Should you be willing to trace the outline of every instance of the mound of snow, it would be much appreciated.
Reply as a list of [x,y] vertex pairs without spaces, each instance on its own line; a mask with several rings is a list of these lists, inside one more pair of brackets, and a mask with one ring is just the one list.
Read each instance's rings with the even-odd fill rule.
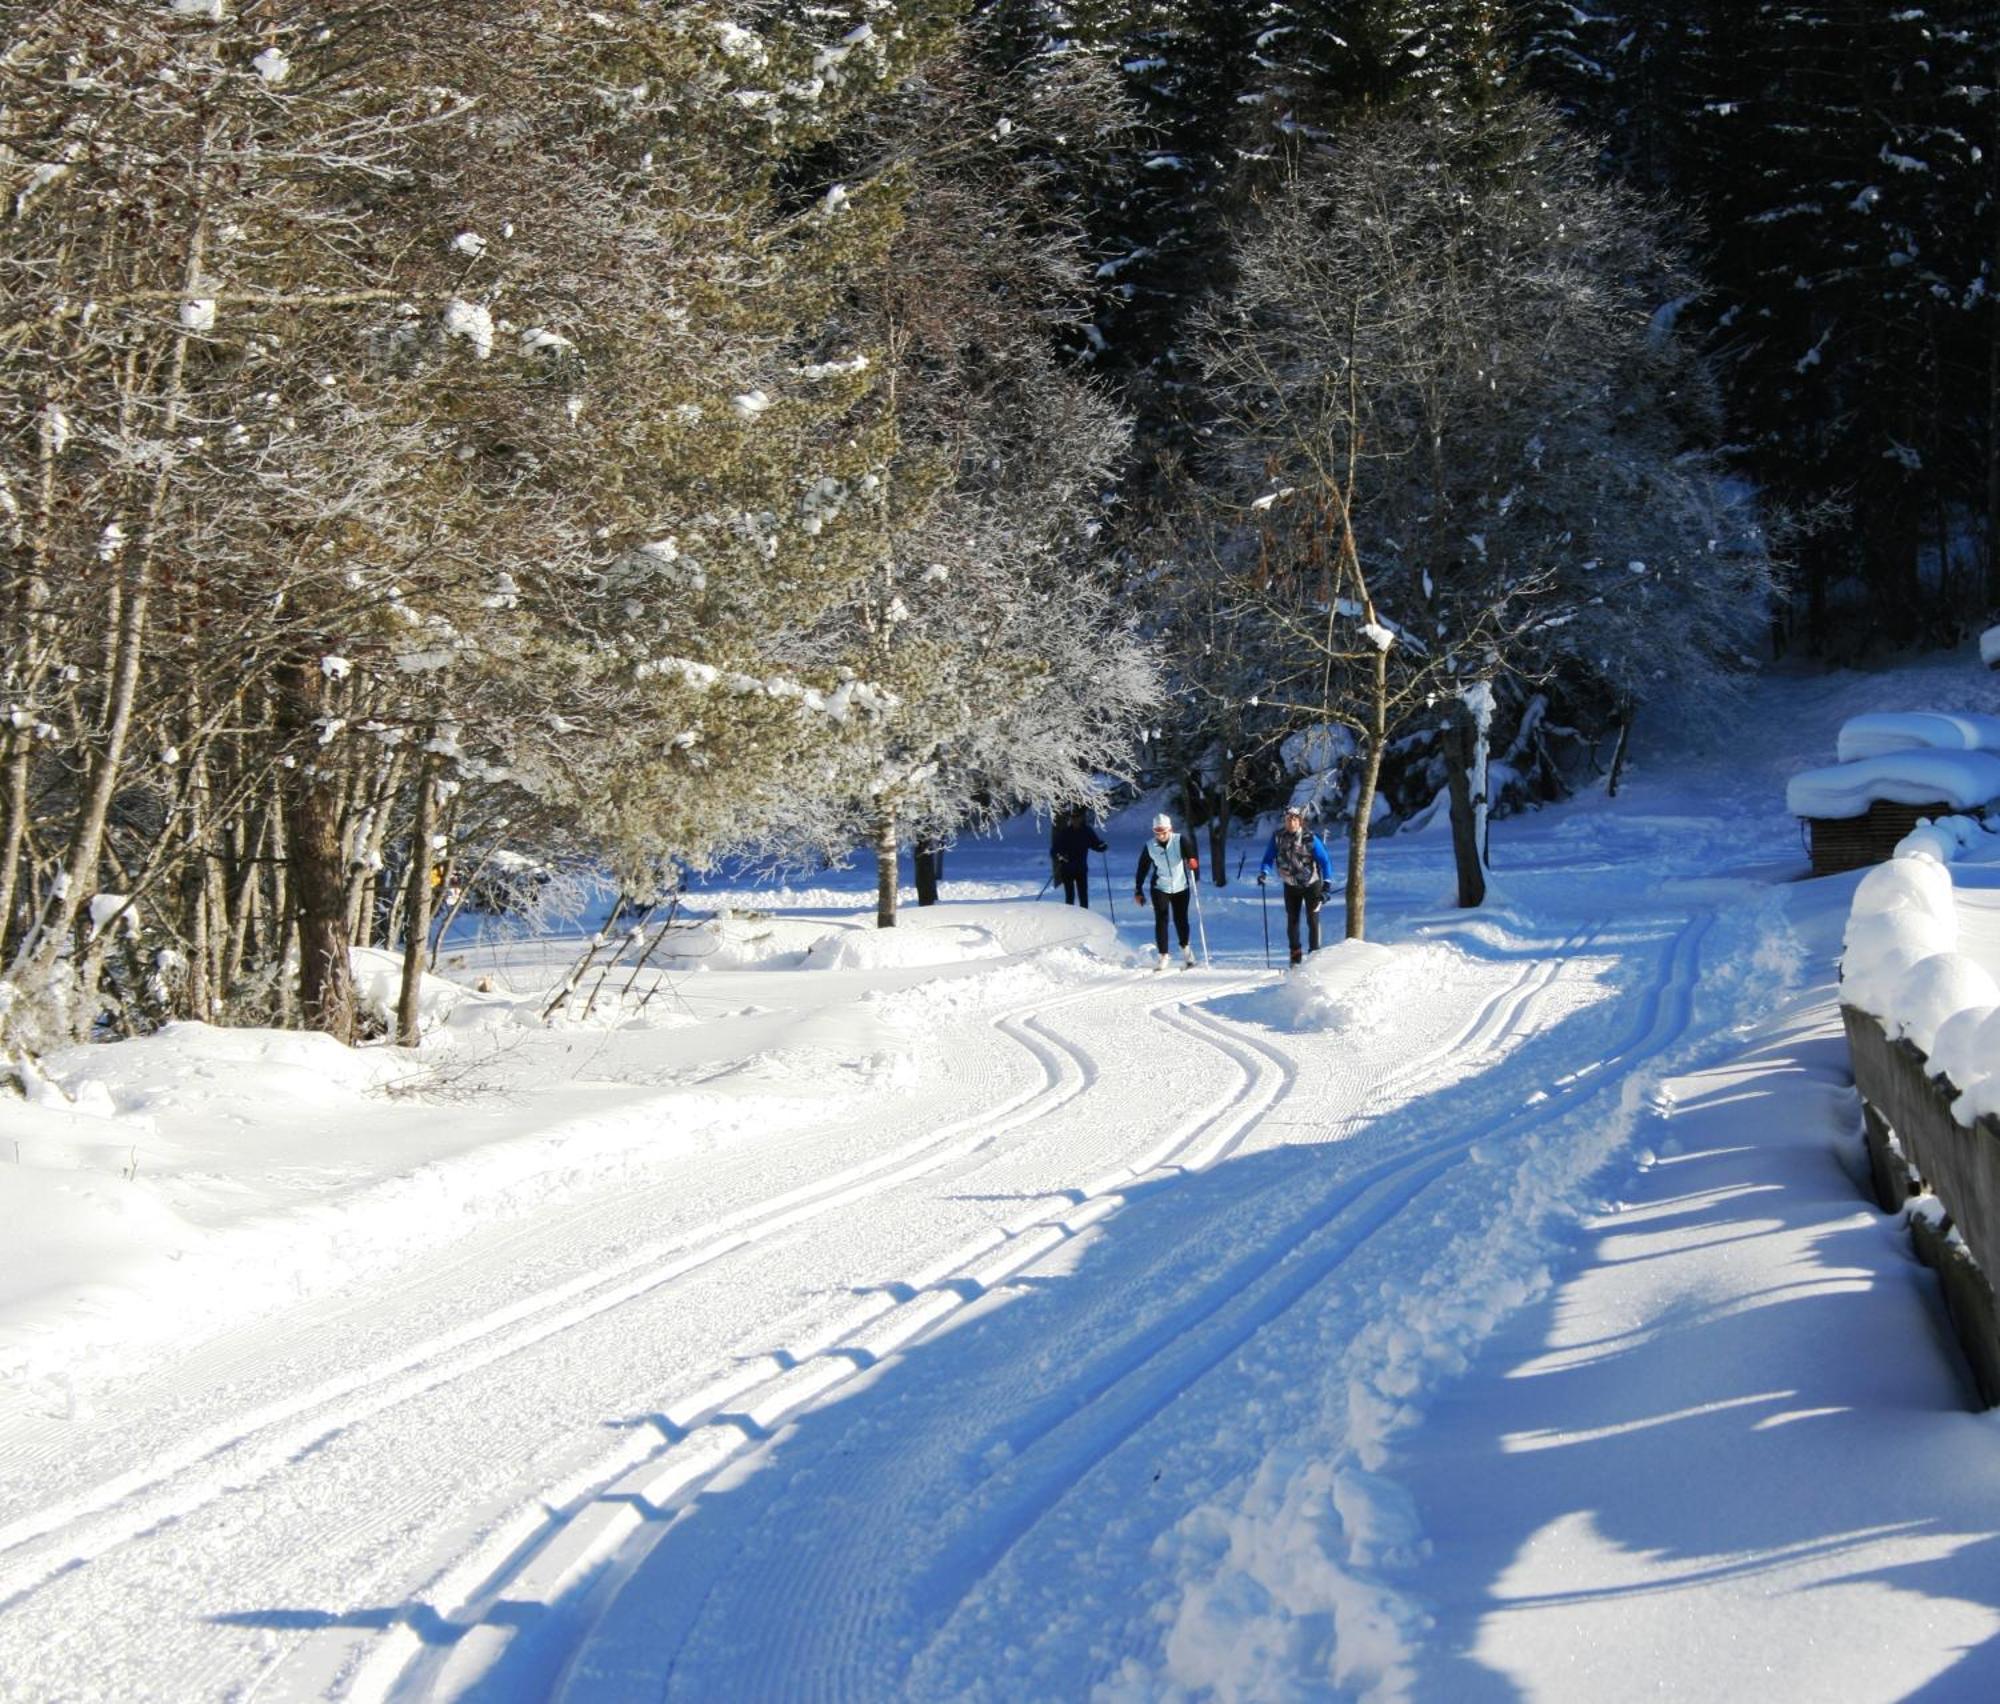
[[1875,803],[1890,802],[1912,805],[1943,804],[1959,811],[1973,810],[2000,797],[2000,755],[1984,751],[1907,750],[1803,772],[1792,777],[1786,788],[1787,809],[1795,816],[1823,819],[1843,819],[1864,815]]
[[807,949],[803,965],[808,968],[869,971],[926,967],[1004,956],[1005,949],[990,930],[976,925],[958,924],[942,927],[877,929],[851,928],[824,934]]
[[1841,727],[1836,742],[1837,757],[1843,763],[1910,750],[1977,751],[2000,752],[2000,716],[1971,712],[1905,711],[1868,713],[1849,718]]
[[1889,1009],[1893,1014],[1892,1033],[1908,1039],[1924,1053],[1930,1054],[1941,1026],[1963,1010],[1988,1008],[2000,1002],[2000,987],[1983,967],[1962,954],[1944,951],[1919,960],[1899,978],[1890,994]]
[[2000,1006],[1989,1004],[1968,1004],[1955,1012],[1939,1025],[1927,1053],[1931,1070],[1943,1074],[1961,1092],[1969,1090],[1990,1075],[1996,1062],[1995,1048],[2000,1046],[2000,1025],[1992,1022]]
[[1244,1004],[1276,1028],[1291,1030],[1326,1030],[1347,1034],[1366,1034],[1390,1025],[1431,980],[1443,973],[1441,961],[1451,950],[1436,944],[1390,946],[1363,940],[1343,940],[1313,954],[1268,992]]
[[43,1062],[48,1077],[82,1107],[107,1105],[119,1115],[142,1115],[184,1108],[246,1121],[264,1116],[269,1106],[280,1105],[299,1111],[357,1104],[378,1088],[408,1073],[408,1061],[377,1050],[351,1049],[323,1034],[256,1028],[224,1028],[190,1022],[172,1023],[154,1035],[126,1040],[114,1046],[90,1045],[64,1050]]
[[1899,853],[1888,862],[1869,869],[1857,886],[1850,910],[1850,930],[1857,920],[1883,912],[1909,910],[1943,919],[1953,915],[1953,884],[1945,862],[1911,848],[1910,854]]
[[824,924],[810,919],[774,916],[761,912],[724,910],[687,928],[674,927],[653,957],[652,961],[679,970],[700,969],[728,971],[762,968],[796,968],[807,951],[825,932]]

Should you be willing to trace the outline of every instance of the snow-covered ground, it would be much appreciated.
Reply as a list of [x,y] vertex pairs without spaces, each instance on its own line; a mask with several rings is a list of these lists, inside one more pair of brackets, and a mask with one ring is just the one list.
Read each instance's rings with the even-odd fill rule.
[[1112,825],[1115,924],[1035,897],[1046,863],[1032,824],[950,855],[945,905],[870,932],[867,870],[703,899],[733,910],[670,966],[550,1029],[532,1021],[573,943],[463,944],[419,1055],[194,1028],[47,1061],[50,1083],[0,1120],[0,1695],[10,1698],[839,1698],[1988,1699],[2000,1691],[2000,1418],[1972,1413],[1930,1276],[1861,1193],[1859,1129],[1834,1007],[1834,959],[1856,878],[1808,881],[1784,782],[1826,761],[1856,710],[1991,710],[1996,688],[1967,652],[1881,677],[1773,678],[1726,755],[1647,747],[1626,792],[1495,824],[1492,904],[1453,912],[1448,843],[1433,833],[1377,845],[1370,944],[1332,947],[1290,979],[1267,969],[1255,863],[1201,899],[1212,964],[1157,975],[1129,885],[1140,817]]

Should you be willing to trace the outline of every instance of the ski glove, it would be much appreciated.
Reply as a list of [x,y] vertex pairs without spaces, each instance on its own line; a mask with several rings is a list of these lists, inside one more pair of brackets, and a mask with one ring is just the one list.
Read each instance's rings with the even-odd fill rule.
[[1257,884],[1260,888],[1266,886],[1266,877],[1264,873],[1260,871],[1257,877]]

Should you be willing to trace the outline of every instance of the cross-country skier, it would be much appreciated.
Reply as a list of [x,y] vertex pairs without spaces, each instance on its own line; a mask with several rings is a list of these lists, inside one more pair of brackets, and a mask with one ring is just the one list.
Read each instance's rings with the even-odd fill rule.
[[1065,903],[1090,908],[1088,855],[1092,851],[1107,852],[1107,844],[1090,824],[1084,807],[1077,806],[1057,817],[1052,827],[1050,849],[1052,879],[1062,886]]
[[1168,918],[1171,913],[1184,959],[1184,968],[1193,969],[1196,960],[1190,943],[1189,910],[1192,883],[1199,873],[1199,861],[1191,835],[1175,834],[1171,817],[1162,813],[1154,818],[1151,839],[1140,851],[1135,878],[1135,903],[1144,903],[1149,874],[1159,970],[1165,970],[1169,962]]
[[1303,910],[1308,926],[1309,950],[1317,952],[1321,944],[1319,910],[1333,878],[1332,860],[1318,834],[1307,831],[1300,808],[1288,807],[1261,863],[1257,880],[1261,888],[1274,870],[1282,877],[1290,964],[1301,964],[1300,919]]

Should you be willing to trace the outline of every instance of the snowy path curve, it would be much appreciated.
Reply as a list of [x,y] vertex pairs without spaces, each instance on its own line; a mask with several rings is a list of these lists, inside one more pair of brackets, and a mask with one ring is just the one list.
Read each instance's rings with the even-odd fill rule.
[[[999,1581],[1085,1509],[1105,1464],[1142,1446],[1251,1345],[1282,1336],[1304,1300],[1477,1149],[1560,1117],[1676,1034],[1700,928],[1692,924],[1647,960],[1581,929],[1478,957],[1385,1032],[1335,1045],[1244,1017],[1274,980],[1261,970],[1106,976],[1066,988],[962,978],[925,1044],[952,1067],[884,1090],[826,1125],[637,1189],[603,1190],[468,1241],[350,1297],[257,1323],[133,1385],[122,1422],[64,1458],[59,1426],[10,1441],[8,1482],[42,1489],[0,1525],[0,1692],[7,1696],[470,1697],[768,1694],[811,1672],[829,1696],[868,1697],[944,1671]],[[842,1428],[918,1399],[908,1369],[936,1372],[921,1422],[884,1421],[903,1441],[849,1451]],[[1542,1047],[1551,1085],[1527,1108],[1499,1065]],[[774,1515],[772,1459],[826,1500]],[[1610,995],[1599,979],[1629,957],[1633,987]],[[1463,1091],[1440,1125],[1427,1122],[1427,1097]],[[964,1349],[998,1336],[997,1359]]]
[[[712,1263],[825,1213],[851,1207],[989,1144],[1086,1091],[1095,1070],[1089,1057],[1045,1029],[1035,1016],[1096,994],[1090,989],[1052,999],[1039,995],[993,1017],[992,1025],[1031,1058],[1040,1079],[1000,1102],[808,1184],[702,1223],[647,1248],[495,1310],[392,1358],[230,1418],[224,1425],[186,1437],[141,1465],[0,1525],[0,1611],[48,1578],[273,1471],[319,1440],[669,1284]],[[61,1532],[60,1546],[38,1551],[36,1541]]]
[[[222,1418],[190,1425],[194,1392],[227,1382],[211,1377],[163,1378],[154,1411],[104,1449],[120,1471],[90,1475],[63,1461],[72,1488],[20,1513],[0,1530],[0,1630],[31,1641],[40,1622],[58,1642],[81,1647],[91,1625],[157,1611],[162,1548],[227,1582],[237,1602],[286,1603],[287,1559],[243,1548],[245,1514],[303,1499],[301,1467],[363,1439],[385,1434],[397,1450],[408,1441],[400,1412],[428,1420],[432,1448],[449,1449],[457,1432],[452,1406],[490,1407],[494,1378],[532,1389],[536,1354],[643,1309],[670,1305],[686,1286],[727,1273],[727,1289],[756,1290],[759,1255],[811,1251],[814,1224],[864,1225],[872,1204],[905,1192],[904,1218],[922,1217],[924,1179],[959,1166],[1004,1163],[1013,1135],[1047,1120],[1100,1083],[1098,1062],[1051,1025],[1066,1005],[1118,996],[1117,981],[1059,995],[1042,991],[961,1029],[957,1057],[979,1060],[979,1028],[1012,1050],[1013,1085],[992,1058],[956,1082],[956,1092],[976,1110],[939,1121],[934,1100],[874,1106],[856,1131],[870,1157],[581,1271],[332,1377],[298,1381],[312,1356],[295,1356],[263,1382],[283,1394],[253,1402],[250,1363],[277,1339],[252,1330],[238,1349]],[[785,1350],[759,1356],[739,1352],[779,1335],[785,1316],[768,1314],[735,1342],[724,1336],[684,1363],[734,1367],[703,1390],[648,1393],[662,1411],[680,1397],[691,1414],[712,1414],[735,1393],[813,1385],[814,1336],[841,1338],[886,1313],[902,1317],[874,1326],[878,1340],[920,1327],[925,1308],[886,1293],[831,1322],[793,1321]],[[352,1472],[325,1494],[325,1507],[344,1506],[337,1542],[383,1572],[382,1556],[404,1551],[423,1496],[384,1488],[380,1471],[368,1474],[374,1507],[355,1501]],[[905,1288],[920,1289],[937,1273],[974,1278],[1041,1251],[1033,1234],[1046,1212],[929,1248],[930,1264],[903,1265]],[[572,1499],[645,1455],[632,1431],[608,1460],[602,1447],[569,1450],[560,1479],[515,1485],[508,1504],[543,1521],[550,1496]],[[1239,1064],[1215,1050],[1207,1098],[1227,1104],[1243,1085]],[[465,1528],[488,1535],[480,1557],[514,1517],[490,1509],[467,1518]],[[1121,1154],[1079,1153],[1078,1184],[1117,1168]],[[502,1257],[515,1263],[534,1229],[520,1226],[495,1239]],[[1148,979],[1134,984],[1143,1007],[1161,1006],[1179,995]],[[32,1438],[10,1450],[16,1473],[36,1455]],[[276,1529],[252,1537],[281,1552],[286,1536]],[[442,1552],[464,1547],[457,1524],[441,1538]],[[648,1203],[624,1202],[626,1217],[643,1220]],[[825,1152],[837,1158],[853,1146],[829,1141]],[[898,1119],[920,1134],[895,1140]],[[135,1436],[151,1445],[132,1463]],[[421,1575],[391,1590],[413,1592]],[[696,1299],[688,1313],[714,1312]]]
[[[1196,1267],[1137,1332],[1106,1333],[1044,1393],[1011,1404],[990,1378],[964,1406],[959,1426],[933,1408],[906,1435],[924,1438],[926,1461],[863,1457],[848,1483],[813,1450],[789,1464],[813,1477],[816,1497],[837,1504],[842,1516],[745,1559],[742,1531],[724,1521],[730,1539],[674,1548],[672,1505],[656,1497],[629,1555],[576,1616],[589,1627],[561,1676],[529,1660],[498,1677],[498,1696],[533,1696],[554,1680],[573,1701],[707,1695],[725,1671],[744,1697],[784,1696],[809,1674],[814,1697],[863,1699],[911,1691],[909,1640],[932,1637],[1106,1458],[1158,1423],[1171,1427],[1174,1406],[1257,1335],[1274,1327],[1483,1141],[1505,1141],[1559,1117],[1683,1034],[1702,929],[1694,923],[1674,935],[1647,974],[1623,1036],[1602,1058],[1581,1064],[1530,1106],[1501,1109],[1475,1124],[1399,1145],[1393,1154],[1339,1175],[1330,1190],[1302,1202],[1218,1273]],[[1409,1104],[1434,1084],[1446,1061],[1499,1048],[1528,1029],[1567,957],[1587,945],[1587,930],[1489,996],[1461,1028],[1375,1085],[1381,1099]],[[411,1689],[408,1696],[465,1696],[480,1690],[480,1671],[446,1664]],[[913,1689],[924,1696],[954,1696],[977,1670]],[[549,1579],[518,1582],[506,1601],[545,1601]],[[1227,1037],[1228,1022],[1196,1009],[1187,1027]],[[1191,1239],[1208,1204],[1190,1202],[1183,1230]],[[755,1624],[754,1643],[734,1630]],[[966,1460],[981,1464],[968,1485]]]

